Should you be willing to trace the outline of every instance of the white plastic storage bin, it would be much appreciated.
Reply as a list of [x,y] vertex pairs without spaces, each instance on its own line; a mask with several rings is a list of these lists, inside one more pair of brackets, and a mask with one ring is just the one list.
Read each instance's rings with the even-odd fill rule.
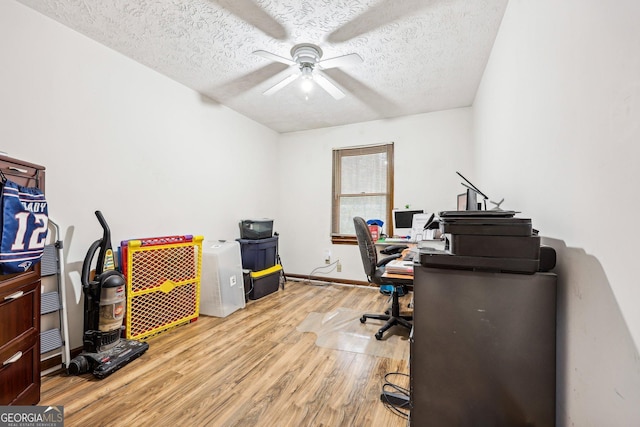
[[218,317],[225,317],[237,310],[245,307],[244,283],[243,278],[240,245],[236,240],[226,242],[204,242],[203,248],[201,279],[200,314]]

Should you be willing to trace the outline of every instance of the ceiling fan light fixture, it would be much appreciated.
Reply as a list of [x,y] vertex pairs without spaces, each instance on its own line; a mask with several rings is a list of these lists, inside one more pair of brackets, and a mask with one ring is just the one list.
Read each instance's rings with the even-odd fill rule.
[[302,78],[301,81],[300,86],[301,90],[305,93],[310,93],[312,90],[314,85],[313,81],[314,80],[310,77],[306,78]]
[[292,57],[295,62],[302,64],[316,64],[322,57],[323,53],[320,47],[312,44],[306,43],[301,43],[293,47],[290,52]]
[[300,68],[301,74],[300,83],[300,87],[303,93],[307,94],[311,92],[314,86],[313,79],[313,64],[303,64]]
[[312,64],[305,64],[300,67],[301,74],[302,78],[308,79],[312,79],[313,77],[313,68],[314,68]]
[[[285,79],[263,92],[266,95],[270,95],[278,91],[290,83],[297,78],[301,79],[300,87],[306,96],[314,87],[314,83],[316,83],[336,100],[342,99],[345,95],[343,91],[338,87],[336,83],[329,79],[322,71],[329,68],[333,68],[358,64],[364,60],[356,53],[352,53],[324,60],[322,60],[323,53],[321,48],[316,45],[308,43],[302,43],[294,46],[291,50],[291,59],[285,58],[275,54],[262,50],[254,51],[254,54],[298,68],[299,73],[295,74],[289,74]],[[307,95],[304,99],[308,99]]]

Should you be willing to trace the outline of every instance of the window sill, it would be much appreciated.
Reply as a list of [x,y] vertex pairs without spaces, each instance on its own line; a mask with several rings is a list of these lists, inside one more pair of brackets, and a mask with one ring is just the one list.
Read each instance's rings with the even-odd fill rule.
[[355,235],[353,236],[332,236],[331,240],[333,244],[338,244],[357,245],[358,243]]

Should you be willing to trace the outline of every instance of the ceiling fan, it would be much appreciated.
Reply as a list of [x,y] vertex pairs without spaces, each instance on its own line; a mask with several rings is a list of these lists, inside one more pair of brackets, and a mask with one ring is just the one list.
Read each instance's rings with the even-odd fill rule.
[[291,59],[287,58],[262,50],[258,50],[253,53],[262,57],[286,64],[296,68],[295,70],[285,70],[288,76],[264,92],[264,95],[272,95],[294,81],[299,78],[303,79],[302,86],[303,91],[309,91],[315,82],[337,100],[343,98],[345,94],[322,70],[327,69],[358,64],[364,61],[357,53],[353,53],[323,60],[321,59],[323,54],[321,48],[316,45],[308,43],[302,43],[294,46],[291,50]]

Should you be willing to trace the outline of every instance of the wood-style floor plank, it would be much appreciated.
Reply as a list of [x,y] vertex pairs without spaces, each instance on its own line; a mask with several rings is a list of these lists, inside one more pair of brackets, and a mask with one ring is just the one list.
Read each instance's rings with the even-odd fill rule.
[[[317,347],[315,334],[299,332],[295,329],[310,312],[327,312],[342,307],[369,312],[383,312],[388,302],[376,289],[338,285],[316,286],[301,282],[287,282],[285,289],[248,304],[225,318],[201,316],[195,322],[172,329],[149,339],[150,348],[143,356],[103,380],[94,379],[91,374],[74,377],[59,373],[43,377],[40,405],[64,405],[65,426],[179,426],[374,426],[395,427],[406,426],[407,421],[381,404],[380,397],[385,374],[392,372],[408,373],[408,361]],[[409,335],[396,326],[391,333]],[[402,387],[408,387],[408,379],[403,380]],[[410,345],[405,338],[399,345]]]

